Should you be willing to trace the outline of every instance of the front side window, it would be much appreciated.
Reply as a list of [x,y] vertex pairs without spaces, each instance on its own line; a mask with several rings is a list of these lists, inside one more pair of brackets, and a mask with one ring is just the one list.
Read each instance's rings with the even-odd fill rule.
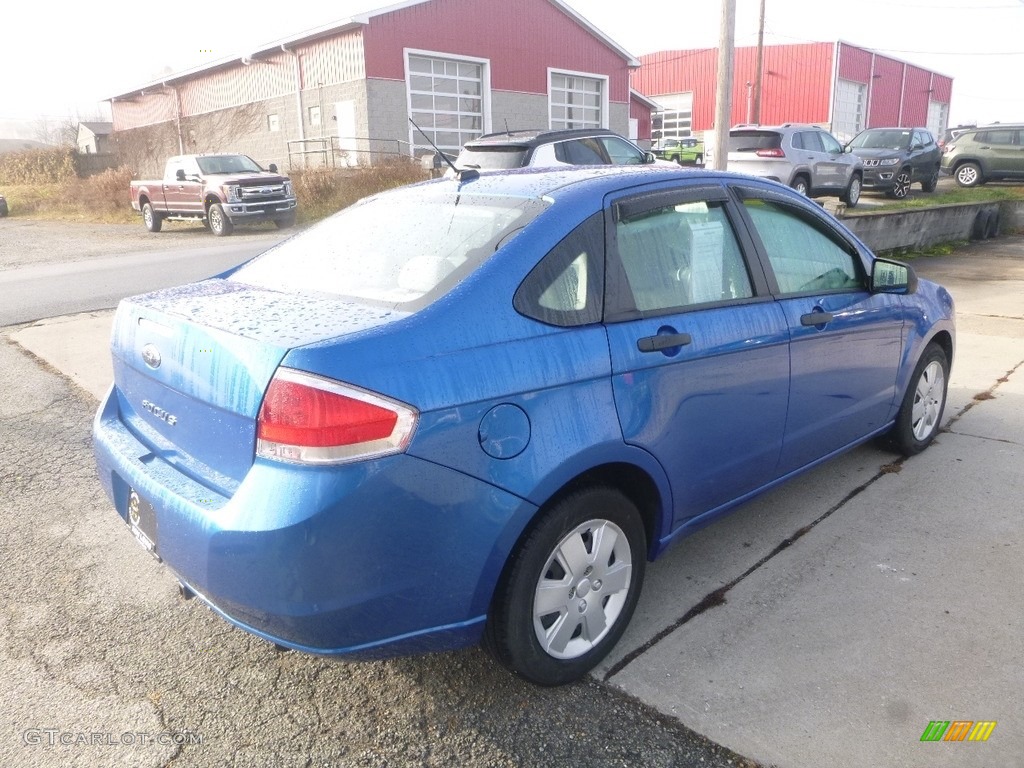
[[826,153],[839,154],[843,151],[841,146],[836,139],[829,134],[824,132],[820,132],[817,134]]
[[665,206],[617,220],[615,228],[616,246],[634,308],[639,312],[656,314],[697,305],[751,297],[753,293],[741,252],[722,203],[698,201]]
[[612,163],[626,165],[639,164],[643,164],[645,160],[642,152],[637,148],[628,142],[617,137],[607,136],[600,139]]
[[747,199],[744,204],[756,231],[763,245],[781,294],[817,293],[866,289],[866,280],[859,259],[853,252],[851,246],[842,242],[837,237],[786,206],[762,199]]
[[389,307],[415,309],[439,296],[461,281],[549,205],[538,198],[476,195],[463,191],[427,192],[419,188],[391,191],[345,209],[318,225],[287,240],[239,268],[228,279],[279,291],[337,296]]
[[599,128],[604,127],[606,120],[604,115],[607,84],[607,78],[551,71],[549,75],[549,95],[550,129],[566,129]]

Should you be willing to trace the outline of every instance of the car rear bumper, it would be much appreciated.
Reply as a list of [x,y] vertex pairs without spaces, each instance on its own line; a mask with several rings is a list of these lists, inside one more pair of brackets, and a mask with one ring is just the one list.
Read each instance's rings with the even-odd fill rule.
[[497,578],[523,523],[537,510],[532,504],[474,478],[405,454],[335,467],[292,466],[258,459],[231,497],[221,495],[176,467],[174,457],[155,453],[119,420],[112,389],[94,419],[94,446],[101,483],[125,523],[129,520],[129,494],[133,489],[155,512],[155,555],[174,572],[175,577],[229,621],[273,642],[311,653],[372,658],[460,647],[479,641]]

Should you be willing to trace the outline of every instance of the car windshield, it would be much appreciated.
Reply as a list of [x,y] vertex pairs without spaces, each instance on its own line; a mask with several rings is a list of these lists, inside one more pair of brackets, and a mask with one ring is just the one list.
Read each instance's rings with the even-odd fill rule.
[[519,146],[496,146],[492,147],[467,147],[462,150],[455,163],[458,168],[465,168],[487,170],[497,170],[523,167],[526,163],[528,150]]
[[855,149],[864,148],[901,150],[910,146],[912,132],[908,130],[876,130],[862,132],[851,142],[850,146]]
[[203,174],[209,175],[254,172],[262,172],[262,168],[257,163],[247,156],[243,155],[220,155],[218,156],[197,157],[196,160]]
[[762,149],[778,149],[781,145],[781,135],[773,131],[764,131],[747,130],[731,132],[729,138],[729,152],[756,152]]
[[339,212],[313,228],[286,241],[239,268],[227,279],[286,292],[328,294],[411,311],[437,298],[463,279],[549,205],[538,198],[476,195],[450,182],[440,185],[402,189],[365,200]]

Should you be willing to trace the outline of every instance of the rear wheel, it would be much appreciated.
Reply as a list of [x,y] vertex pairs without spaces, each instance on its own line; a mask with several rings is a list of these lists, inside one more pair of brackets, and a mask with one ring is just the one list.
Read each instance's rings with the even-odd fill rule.
[[971,187],[976,186],[982,183],[982,173],[979,165],[973,162],[967,162],[960,165],[954,173],[954,177],[958,185],[964,187]]
[[927,193],[931,193],[935,191],[939,180],[940,172],[939,168],[935,168],[931,176],[926,180],[922,182],[922,190]]
[[809,183],[807,177],[803,175],[799,175],[791,182],[791,187],[800,194],[807,197],[809,193]]
[[646,562],[646,536],[638,508],[619,491],[601,486],[578,490],[555,504],[514,551],[494,598],[484,637],[485,648],[503,665],[532,682],[548,686],[565,684],[580,678],[600,662],[622,636],[635,608],[643,581]]
[[150,202],[143,204],[142,212],[144,224],[146,228],[149,232],[160,232],[162,225],[162,218],[154,210]]
[[894,447],[905,455],[910,456],[921,452],[929,445],[939,430],[946,400],[949,364],[946,354],[942,347],[933,342],[926,347],[916,367],[889,438]]
[[233,224],[224,212],[222,207],[219,203],[211,205],[208,211],[207,216],[210,231],[216,236],[225,236],[230,235],[233,230]]

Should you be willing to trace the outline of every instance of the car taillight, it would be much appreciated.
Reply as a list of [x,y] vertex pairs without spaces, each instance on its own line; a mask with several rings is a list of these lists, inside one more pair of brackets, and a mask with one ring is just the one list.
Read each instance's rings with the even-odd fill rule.
[[764,149],[758,149],[755,154],[760,157],[779,158],[783,158],[786,156],[784,152],[781,148],[768,148]]
[[407,447],[418,420],[418,412],[409,406],[379,395],[329,379],[282,367],[275,374],[269,385],[259,412],[257,430],[257,455],[268,459],[303,464],[338,464],[402,452]]

